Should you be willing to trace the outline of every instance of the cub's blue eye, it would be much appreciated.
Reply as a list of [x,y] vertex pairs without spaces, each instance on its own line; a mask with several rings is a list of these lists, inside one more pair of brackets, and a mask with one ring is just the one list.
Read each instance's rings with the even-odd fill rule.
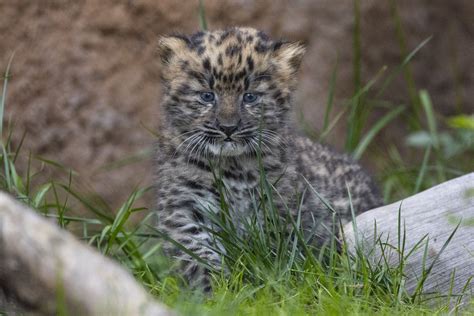
[[245,93],[243,96],[243,102],[249,104],[250,104],[256,101],[258,97],[257,94],[251,93]]
[[215,94],[212,92],[202,92],[200,95],[201,100],[206,103],[211,103],[215,101]]

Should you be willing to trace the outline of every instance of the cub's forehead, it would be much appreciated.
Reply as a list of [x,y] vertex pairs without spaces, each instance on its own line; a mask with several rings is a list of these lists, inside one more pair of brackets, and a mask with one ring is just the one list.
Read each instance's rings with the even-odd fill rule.
[[278,44],[272,41],[264,32],[251,28],[232,28],[232,29],[212,31],[213,32],[197,32],[189,37],[191,49],[195,51],[203,60],[207,60],[212,64],[230,70],[235,70],[245,65],[249,66],[250,72],[255,65],[266,61],[269,52],[273,51]]
[[260,86],[274,78],[278,84],[292,86],[296,82],[294,78],[304,53],[304,46],[297,42],[273,41],[263,32],[250,28],[233,28],[225,30],[198,32],[189,36],[176,35],[161,38],[159,45],[160,56],[165,69],[161,75],[165,82],[174,82],[178,80],[189,80],[203,86],[207,86],[211,89],[228,89],[239,90]]
[[218,30],[210,32],[198,32],[191,35],[190,40],[194,49],[201,55],[207,51],[226,50],[230,56],[240,48],[241,49],[253,50],[257,53],[264,53],[271,48],[272,41],[264,32],[251,28],[230,28],[232,29]]

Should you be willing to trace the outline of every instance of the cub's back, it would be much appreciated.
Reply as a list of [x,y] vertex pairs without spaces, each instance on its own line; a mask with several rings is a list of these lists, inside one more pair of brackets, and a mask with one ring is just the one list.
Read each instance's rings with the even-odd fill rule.
[[356,214],[378,206],[382,204],[382,199],[376,185],[366,171],[348,155],[339,153],[327,146],[313,141],[306,137],[301,135],[294,135],[289,143],[295,164],[297,172],[304,176],[316,191],[329,201],[344,218],[350,219],[350,202],[351,200]]

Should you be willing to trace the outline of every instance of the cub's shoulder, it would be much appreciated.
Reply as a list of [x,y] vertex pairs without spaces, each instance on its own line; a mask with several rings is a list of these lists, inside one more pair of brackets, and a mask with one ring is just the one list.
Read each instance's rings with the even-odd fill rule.
[[347,154],[341,153],[329,146],[312,140],[305,136],[299,135],[295,135],[293,146],[294,161],[296,161],[297,169],[304,175],[310,178],[323,180],[337,184],[341,184],[345,187],[344,182],[356,179],[362,182],[372,182],[370,177],[360,164]]
[[293,151],[296,155],[300,156],[309,163],[314,163],[318,161],[324,162],[328,162],[332,161],[347,164],[351,164],[355,163],[353,159],[348,155],[340,152],[328,145],[317,142],[304,135],[299,134],[295,134],[292,139],[291,144]]

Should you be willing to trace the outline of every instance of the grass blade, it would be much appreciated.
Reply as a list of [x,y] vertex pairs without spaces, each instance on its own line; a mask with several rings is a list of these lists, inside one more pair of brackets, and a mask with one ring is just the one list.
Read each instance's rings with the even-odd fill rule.
[[7,66],[3,80],[3,84],[2,95],[0,101],[0,136],[3,136],[3,126],[4,110],[6,102],[7,90],[8,81],[10,77],[10,70],[12,61],[15,54],[14,52],[13,52],[10,57]]
[[353,157],[356,159],[360,159],[362,155],[366,149],[375,137],[385,126],[402,113],[405,108],[404,106],[399,106],[388,113],[375,123],[375,125],[370,129],[359,143],[353,153]]
[[[418,129],[421,117],[420,113],[421,109],[420,101],[417,94],[417,89],[414,78],[410,63],[406,63],[403,67],[405,80],[407,85],[409,96],[410,98],[411,108],[414,118],[411,122],[412,124],[412,128]],[[392,17],[394,21],[401,54],[406,57],[407,53],[407,46],[405,36],[402,25],[400,16],[398,11],[397,2],[396,0],[389,0],[390,9]]]
[[333,105],[334,92],[335,90],[337,74],[338,64],[338,58],[336,55],[336,60],[331,77],[330,82],[328,98],[326,105],[326,108],[324,118],[322,134],[324,134],[327,130],[329,126],[329,120]]
[[419,191],[425,175],[426,173],[427,166],[431,152],[431,146],[428,146],[425,152],[421,167],[420,168],[416,181],[415,187],[413,193],[414,194],[418,193]]
[[209,28],[208,27],[206,19],[205,10],[203,2],[203,0],[199,0],[199,21],[201,30],[205,31]]
[[439,139],[437,129],[436,119],[431,100],[427,91],[425,90],[421,90],[419,94],[420,99],[427,118],[428,126],[432,141],[433,145],[436,150],[438,150],[440,145],[439,143]]
[[396,76],[405,68],[417,53],[431,40],[433,36],[430,36],[424,40],[413,49],[404,59],[401,64],[396,67],[395,70],[390,73],[382,84],[381,88],[380,89],[375,96],[375,100],[381,97],[394,78]]

